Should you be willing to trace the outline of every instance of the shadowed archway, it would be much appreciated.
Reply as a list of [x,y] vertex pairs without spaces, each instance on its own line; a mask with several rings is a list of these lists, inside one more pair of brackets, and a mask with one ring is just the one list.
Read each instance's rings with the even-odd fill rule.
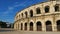
[[42,25],[40,21],[39,20],[36,24],[37,28],[37,31],[42,31]]
[[41,13],[41,11],[39,7],[37,8],[36,9],[36,13],[39,14]]
[[60,20],[57,20],[56,24],[57,22],[57,31],[60,31]]
[[30,17],[33,17],[33,10],[30,10]]
[[59,11],[59,4],[57,4],[53,7],[55,8],[55,12]]
[[30,31],[33,31],[33,22],[30,22]]
[[49,8],[49,6],[45,6],[45,13],[49,13],[50,6]]
[[26,19],[28,15],[27,12],[27,10],[25,13]]
[[27,23],[23,24],[25,25],[25,29],[23,30],[27,30]]
[[52,26],[51,21],[46,21],[45,25],[46,23],[46,31],[52,31]]

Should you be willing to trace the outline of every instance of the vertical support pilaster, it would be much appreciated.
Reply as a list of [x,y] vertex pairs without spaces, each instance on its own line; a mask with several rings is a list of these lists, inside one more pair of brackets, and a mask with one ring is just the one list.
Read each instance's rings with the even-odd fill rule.
[[16,24],[14,24],[14,29],[16,29]]
[[18,24],[16,24],[16,28],[18,31]]
[[52,27],[53,32],[57,31],[56,23],[55,25],[53,22]]
[[21,26],[19,22],[19,31],[21,28]]
[[27,25],[27,31],[29,31],[29,22]]
[[24,22],[23,24],[23,31],[24,29]]
[[42,31],[45,32],[46,32],[46,27],[45,23],[42,23]]
[[57,31],[57,27],[56,22],[52,24],[52,28],[53,32],[56,32]]
[[35,32],[36,30],[36,23],[34,23],[33,28]]
[[52,28],[53,32],[57,31],[57,26],[55,20],[55,15],[53,15],[53,19]]

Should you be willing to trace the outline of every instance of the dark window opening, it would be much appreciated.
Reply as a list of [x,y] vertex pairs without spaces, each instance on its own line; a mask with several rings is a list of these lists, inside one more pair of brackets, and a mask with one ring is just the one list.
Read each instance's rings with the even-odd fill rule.
[[23,14],[22,12],[22,16],[23,18]]
[[19,16],[20,18],[20,13]]
[[55,11],[59,11],[59,5],[57,3],[55,6]]
[[38,14],[42,13],[40,12],[40,8],[37,8],[36,10],[37,14]]
[[30,17],[33,17],[33,10],[30,10]]
[[16,20],[18,17],[17,15]]
[[38,21],[36,25],[37,25],[37,31],[42,31],[42,27],[41,22]]
[[30,26],[30,31],[33,31],[33,23],[31,21]]
[[26,17],[27,19],[27,12],[25,12]]
[[51,21],[47,21],[46,24],[46,31],[52,31],[52,26]]
[[57,31],[60,31],[60,20],[58,20],[57,23]]
[[49,11],[49,6],[46,6],[45,9],[45,13],[48,13]]
[[27,30],[27,23],[25,23],[25,30]]

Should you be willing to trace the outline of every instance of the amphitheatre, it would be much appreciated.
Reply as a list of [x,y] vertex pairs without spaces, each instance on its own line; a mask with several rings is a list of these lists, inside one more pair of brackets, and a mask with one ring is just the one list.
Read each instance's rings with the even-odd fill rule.
[[15,17],[14,28],[15,30],[26,31],[30,31],[34,32],[32,31],[45,32],[55,32],[60,31],[60,0],[47,0],[49,1],[38,3],[39,4],[35,4],[24,9],[16,13]]

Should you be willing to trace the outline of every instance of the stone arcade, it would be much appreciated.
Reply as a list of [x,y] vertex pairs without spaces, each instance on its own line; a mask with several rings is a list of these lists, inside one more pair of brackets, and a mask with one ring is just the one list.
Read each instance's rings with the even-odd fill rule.
[[60,6],[59,2],[60,2],[59,0],[49,0],[49,1],[41,3],[36,4],[24,9],[24,10],[21,11],[16,14],[15,18],[14,29],[24,31],[45,31],[43,32],[48,31],[60,31]]

